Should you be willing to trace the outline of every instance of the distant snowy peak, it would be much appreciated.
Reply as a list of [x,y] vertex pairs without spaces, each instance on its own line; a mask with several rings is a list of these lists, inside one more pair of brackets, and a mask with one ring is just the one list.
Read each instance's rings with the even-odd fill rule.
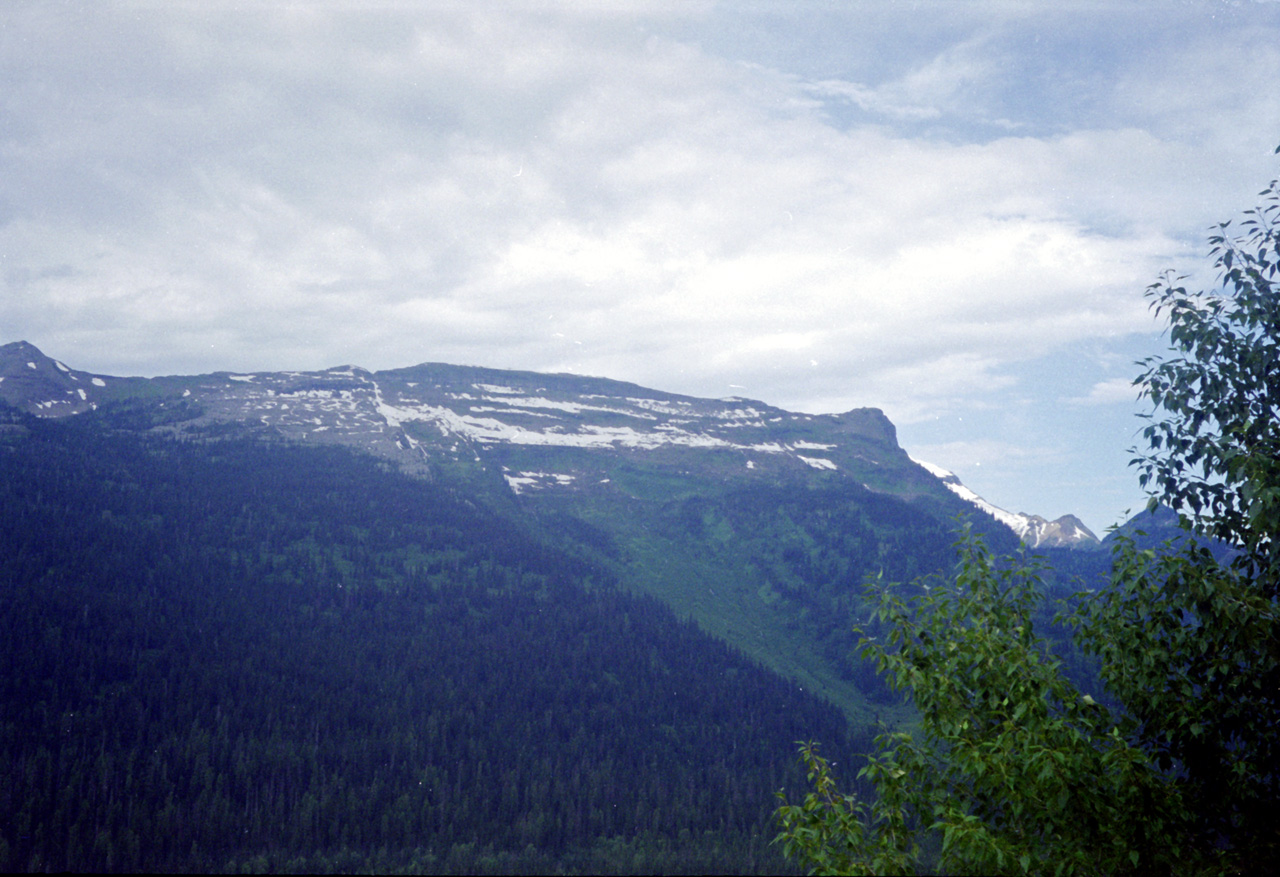
[[1100,546],[1100,540],[1076,516],[1068,514],[1051,521],[1041,516],[1010,512],[988,502],[961,483],[954,473],[939,466],[912,458],[914,462],[936,477],[950,490],[1007,526],[1027,545],[1033,548],[1050,547],[1091,548]]
[[1033,547],[1043,546],[1052,547],[1090,548],[1101,547],[1101,540],[1074,515],[1066,514],[1053,521],[1049,521],[1042,517],[1033,515],[1025,516],[1029,522],[1028,535],[1021,537]]

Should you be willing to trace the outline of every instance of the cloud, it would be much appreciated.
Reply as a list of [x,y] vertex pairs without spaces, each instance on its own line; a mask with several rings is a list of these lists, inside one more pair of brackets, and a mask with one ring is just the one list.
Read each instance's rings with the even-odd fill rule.
[[[928,34],[923,52],[881,30],[907,58],[885,77],[802,76],[780,65],[742,63],[689,38],[716,10],[635,3],[625,15],[588,2],[574,7],[393,6],[370,15],[343,4],[268,9],[251,14],[96,7],[84,18],[26,11],[11,28],[15,79],[1,99],[13,125],[3,150],[11,170],[0,183],[0,252],[5,253],[0,321],[69,359],[83,349],[82,367],[150,372],[227,368],[320,367],[350,360],[378,369],[430,359],[599,374],[713,396],[737,384],[749,395],[808,411],[880,405],[902,420],[989,400],[1019,383],[1015,364],[1080,341],[1151,330],[1139,292],[1164,266],[1196,255],[1190,236],[1226,196],[1204,201],[1223,179],[1200,146],[1169,134],[1170,120],[1195,109],[1164,98],[1144,129],[1127,116],[1160,82],[1131,69],[1108,103],[1116,123],[1074,130],[998,129],[1025,9],[1001,24]],[[941,137],[919,124],[961,125],[977,118],[981,136]],[[1243,100],[1213,118],[1215,126],[1266,104]],[[837,102],[853,103],[873,119],[836,118]],[[1242,72],[1235,63],[1215,68],[1226,79]],[[1272,55],[1252,42],[1266,70]]]
[[945,115],[980,110],[982,104],[975,98],[997,73],[984,38],[978,37],[951,46],[895,79],[873,85],[836,79],[825,79],[802,85],[805,91],[822,100],[837,99],[850,102],[866,113],[904,121],[935,120]]
[[1088,406],[1123,403],[1132,404],[1138,399],[1139,388],[1134,385],[1133,377],[1122,377],[1108,379],[1095,383],[1086,396],[1074,397],[1067,400],[1068,404]]
[[[1203,21],[1204,26],[1176,44],[1162,46],[1165,63],[1134,64],[1122,70],[1109,97],[1112,112],[1123,115],[1163,138],[1196,146],[1216,154],[1226,165],[1213,175],[1244,171],[1237,184],[1257,187],[1257,180],[1249,179],[1250,167],[1229,167],[1241,157],[1273,149],[1280,138],[1275,123],[1280,117],[1280,97],[1273,85],[1280,68],[1280,45],[1276,40],[1277,20],[1273,10],[1256,10],[1267,19],[1247,16],[1248,10],[1222,8],[1222,15]],[[1202,171],[1182,181],[1184,186],[1200,188],[1209,176]]]

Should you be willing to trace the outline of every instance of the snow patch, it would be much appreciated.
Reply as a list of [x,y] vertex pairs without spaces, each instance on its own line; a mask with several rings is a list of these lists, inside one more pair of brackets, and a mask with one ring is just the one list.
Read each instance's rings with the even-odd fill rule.
[[[497,399],[485,396],[484,401],[504,403],[513,406],[522,406],[530,408],[543,408],[563,411],[568,413],[577,414],[586,411],[609,413],[650,420],[657,419],[653,415],[641,413],[621,408],[589,405],[574,402],[553,400],[541,397],[517,396],[508,398]],[[503,387],[505,393],[514,394],[520,392]],[[472,410],[499,411],[503,409],[481,409],[473,408]]]
[[97,377],[93,377],[91,380],[92,384],[99,387],[104,387],[107,385],[103,379]]
[[947,487],[958,496],[973,504],[1013,530],[1021,538],[1025,536],[1029,528],[1028,523],[1025,518],[995,506],[988,502],[968,488],[958,482],[950,483],[944,482]]
[[543,431],[508,424],[496,419],[464,415],[447,408],[424,405],[414,408],[395,406],[379,400],[378,411],[393,427],[410,420],[433,422],[445,435],[456,434],[479,442],[588,448],[619,446],[647,449],[673,444],[695,447],[730,448],[734,446],[725,440],[705,435],[680,432],[639,432],[629,427],[612,427],[586,426],[579,432],[563,432],[558,425]]
[[69,373],[70,369],[61,362],[54,359],[54,365],[64,373]]
[[[758,420],[762,417],[762,413],[753,408],[736,408],[734,409],[717,412],[713,415],[719,419],[732,420]],[[723,399],[718,401],[739,401],[735,399],[731,398],[729,399]]]
[[[673,403],[669,400],[658,400],[635,397],[626,397],[626,401],[631,403],[639,408],[659,414],[672,415],[684,415],[689,413],[689,407],[690,403],[682,401]],[[587,398],[606,398],[608,397],[589,397]]]
[[543,412],[537,412],[515,407],[507,408],[501,408],[490,406],[469,406],[469,410],[474,413],[505,413],[525,415],[524,416],[557,419],[556,415]]
[[962,484],[954,473],[939,466],[912,458],[909,459],[924,468],[940,480],[950,490],[958,496],[974,505],[1014,531],[1020,539],[1024,539],[1031,528],[1030,522],[1025,515],[1018,515],[993,505]]
[[533,472],[520,472],[516,475],[502,474],[514,493],[521,493],[528,489],[540,489],[553,486],[567,486],[575,480],[576,476],[563,474],[532,471]]
[[30,361],[29,360],[26,364],[28,368],[35,370],[37,367],[35,363]]
[[234,381],[250,383],[254,382],[256,378],[256,375],[249,374],[251,375],[228,375],[229,379]]
[[808,465],[816,469],[834,470],[838,468],[835,463],[829,460],[822,458],[812,458],[797,454],[796,456],[802,461]]
[[939,466],[926,462],[910,458],[915,463],[925,469],[939,479],[954,478],[955,474]]

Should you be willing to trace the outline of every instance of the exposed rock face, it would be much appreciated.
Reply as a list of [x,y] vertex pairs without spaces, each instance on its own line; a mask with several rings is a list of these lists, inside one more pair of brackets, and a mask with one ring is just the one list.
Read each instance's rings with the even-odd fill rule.
[[1053,521],[1049,521],[1039,515],[1023,515],[1027,523],[1025,532],[1019,534],[1030,547],[1100,547],[1100,540],[1074,515],[1066,514]]

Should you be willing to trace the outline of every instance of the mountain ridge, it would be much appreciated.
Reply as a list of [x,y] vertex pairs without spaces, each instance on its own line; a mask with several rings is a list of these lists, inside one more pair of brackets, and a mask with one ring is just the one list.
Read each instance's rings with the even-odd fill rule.
[[879,408],[862,408],[834,414],[801,414],[742,397],[711,399],[664,392],[609,378],[429,363],[374,372],[352,364],[315,371],[231,372],[145,378],[101,375],[70,368],[24,340],[0,346],[0,399],[39,417],[59,417],[84,413],[110,403],[147,398],[159,405],[186,404],[194,415],[167,428],[179,432],[218,423],[244,423],[300,442],[353,444],[422,477],[441,477],[443,468],[478,468],[471,481],[490,481],[481,474],[497,472],[511,493],[518,496],[547,491],[619,490],[609,472],[614,462],[643,455],[681,471],[691,465],[722,480],[791,479],[821,472],[910,499],[942,495],[938,485],[1002,523],[1032,547],[1094,545],[1098,540],[1072,515],[1050,522],[1039,516],[1009,513],[967,490],[948,470],[913,460],[897,443],[896,428]]
[[[355,445],[421,476],[439,476],[441,467],[472,464],[500,472],[514,494],[556,487],[579,490],[613,483],[593,456],[622,457],[642,455],[676,466],[689,464],[689,452],[709,452],[719,476],[745,478],[792,477],[811,470],[837,472],[885,490],[888,485],[874,470],[888,462],[898,471],[908,459],[897,445],[895,427],[879,409],[856,409],[840,414],[806,415],[743,398],[707,399],[663,392],[609,379],[429,363],[377,372],[350,365],[309,372],[216,372],[204,375],[122,378],[79,371],[49,357],[25,341],[0,347],[0,399],[39,417],[59,417],[84,413],[109,403],[146,399],[161,405],[187,404],[199,413],[171,429],[182,431],[231,421],[266,429],[290,440]],[[929,492],[932,486],[918,474],[895,472],[894,485],[908,492]],[[545,471],[548,455],[569,466],[566,471]]]
[[854,627],[865,626],[867,581],[909,581],[950,574],[957,521],[965,516],[998,554],[1016,551],[1020,536],[984,502],[977,503],[900,448],[893,423],[877,408],[836,414],[800,414],[746,398],[702,399],[600,378],[431,363],[374,372],[350,364],[317,371],[217,372],[204,375],[118,378],[78,371],[24,343],[0,346],[0,399],[36,419],[72,419],[84,429],[131,432],[206,444],[240,436],[315,448],[351,448],[492,511],[514,528],[535,530],[571,554],[607,569],[627,590],[650,595],[770,669],[839,706],[856,723],[893,718],[901,709],[870,666],[856,660]]
[[1052,521],[1041,516],[1022,512],[1010,512],[989,502],[964,485],[955,473],[934,464],[916,460],[917,463],[939,478],[941,482],[956,494],[991,515],[1016,533],[1021,540],[1031,548],[1055,548],[1094,549],[1103,547],[1103,542],[1073,514],[1066,514]]

